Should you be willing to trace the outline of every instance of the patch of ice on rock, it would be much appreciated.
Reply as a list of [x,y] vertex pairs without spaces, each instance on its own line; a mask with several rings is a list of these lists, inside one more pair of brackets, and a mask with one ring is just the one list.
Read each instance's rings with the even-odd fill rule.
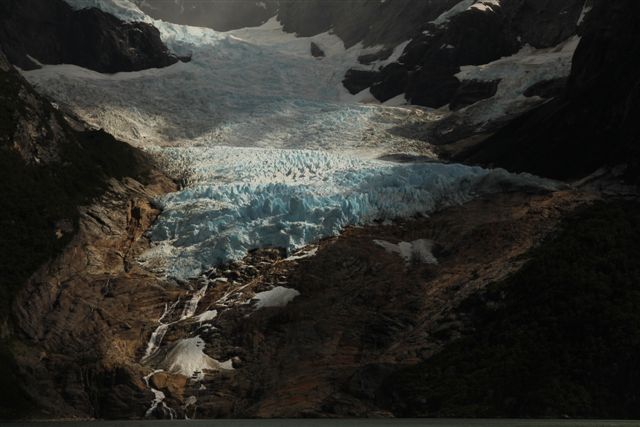
[[407,264],[416,261],[427,264],[438,264],[438,261],[432,253],[434,241],[424,239],[420,239],[410,242],[405,242],[403,241],[395,244],[382,240],[374,240],[374,243],[384,248],[388,252],[397,254],[404,259]]
[[257,293],[253,299],[257,300],[256,309],[274,307],[284,307],[301,293],[294,289],[278,286],[268,291]]
[[170,351],[169,351],[160,365],[161,370],[174,374],[180,374],[190,378],[194,378],[200,380],[204,379],[204,370],[233,370],[232,361],[220,362],[212,358],[204,353],[205,343],[199,336],[178,340]]

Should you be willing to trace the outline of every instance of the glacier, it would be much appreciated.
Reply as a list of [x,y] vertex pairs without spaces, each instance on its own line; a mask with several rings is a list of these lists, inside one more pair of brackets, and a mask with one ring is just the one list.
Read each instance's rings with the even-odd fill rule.
[[[557,184],[527,175],[512,175],[504,171],[435,162],[396,163],[378,159],[386,154],[406,154],[423,159],[435,158],[430,144],[398,136],[389,130],[410,120],[425,120],[436,113],[416,108],[364,103],[364,95],[351,96],[340,83],[347,70],[356,65],[358,56],[381,49],[359,45],[346,49],[339,38],[330,33],[304,38],[285,33],[275,18],[261,26],[223,33],[207,29],[177,25],[151,19],[128,0],[66,0],[74,7],[98,7],[125,20],[150,22],[159,29],[164,42],[178,55],[190,55],[193,60],[161,69],[106,75],[70,65],[49,66],[22,73],[37,89],[86,122],[151,153],[170,174],[183,180],[183,188],[156,201],[163,210],[151,232],[152,248],[140,256],[140,262],[155,271],[177,279],[195,278],[213,266],[242,258],[250,249],[275,246],[286,248],[290,253],[326,237],[338,235],[345,227],[369,224],[375,221],[424,215],[451,205],[462,203],[482,194],[519,186],[553,188]],[[327,55],[319,60],[310,54],[310,42],[318,44]]]
[[163,211],[151,234],[155,247],[142,255],[141,261],[149,268],[176,278],[195,277],[208,267],[243,258],[249,250],[262,247],[282,247],[292,252],[322,238],[338,235],[346,226],[369,224],[376,220],[403,218],[424,214],[467,201],[484,193],[498,191],[508,187],[524,187],[529,186],[555,188],[553,183],[528,175],[514,175],[501,170],[489,170],[478,167],[428,162],[401,164],[328,151],[230,147],[166,148],[164,154],[175,157],[177,163],[191,164],[191,179],[184,190],[168,195],[160,201]]

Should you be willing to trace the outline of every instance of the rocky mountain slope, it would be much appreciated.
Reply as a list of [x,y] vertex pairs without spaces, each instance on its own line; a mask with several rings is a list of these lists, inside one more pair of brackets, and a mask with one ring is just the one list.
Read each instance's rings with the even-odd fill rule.
[[185,25],[208,27],[220,31],[227,31],[242,28],[261,25],[276,14],[278,10],[278,1],[271,0],[257,1],[252,0],[237,2],[222,0],[211,0],[206,2],[195,0],[162,1],[154,0],[134,0],[135,4],[139,6],[141,10],[154,18]]
[[11,63],[23,69],[31,69],[38,68],[38,62],[45,64],[74,64],[97,71],[110,73],[168,66],[177,62],[178,58],[170,53],[160,39],[158,30],[149,24],[139,22],[133,23],[125,23],[111,15],[95,8],[74,11],[64,0],[5,0],[0,5],[0,43]]
[[583,177],[602,167],[621,165],[626,168],[627,180],[636,181],[639,174],[638,138],[640,134],[637,119],[640,106],[639,80],[640,66],[640,27],[634,16],[640,11],[638,2],[626,1],[611,3],[597,1],[585,22],[582,39],[574,57],[572,70],[566,90],[553,100],[524,115],[483,143],[459,156],[458,159],[496,165],[518,171],[526,170],[538,174],[562,179]]
[[[435,152],[470,162],[499,165],[560,178],[581,178],[599,167],[627,163],[627,182],[634,183],[636,166],[637,54],[636,2],[512,0],[459,1],[265,2],[249,2],[215,22],[208,19],[226,6],[221,2],[138,2],[144,10],[203,25],[243,26],[249,13],[258,25],[277,9],[282,24],[224,34],[157,23],[159,30],[91,9],[72,11],[56,1],[34,2],[31,10],[14,1],[8,12],[31,31],[21,34],[11,20],[0,21],[0,41],[9,45],[10,60],[0,53],[0,194],[3,199],[0,276],[0,418],[131,418],[427,416],[464,417],[638,417],[637,381],[640,321],[637,314],[640,210],[635,186],[622,186],[618,169],[569,184],[462,165],[434,164]],[[357,61],[362,90],[431,105],[441,109],[356,104],[339,90],[341,72]],[[67,65],[20,73],[12,67],[73,59],[77,65],[105,72],[162,66],[175,61],[163,43],[194,55],[192,63],[114,76]],[[80,19],[77,29],[98,23],[81,49],[57,23]],[[145,153],[83,124],[81,117],[149,150]],[[35,45],[46,34],[55,48],[50,58]],[[338,34],[296,39],[285,31],[314,34],[332,29]],[[182,178],[180,188],[164,174],[172,171]],[[412,42],[393,49],[411,31]],[[312,56],[311,42],[327,52]],[[41,33],[31,26],[51,21]],[[358,42],[380,45],[364,51]],[[23,77],[38,83],[39,94]],[[343,13],[348,5],[362,13]],[[571,71],[569,62],[580,41]]]
[[276,17],[286,31],[302,36],[311,36],[330,31],[339,36],[348,48],[360,42],[367,46],[380,45],[391,48],[408,39],[427,22],[433,20],[459,2],[458,0],[412,0],[374,1],[352,0],[340,1],[312,0],[301,2],[282,0],[250,1],[231,2],[222,0],[199,1],[195,0],[180,0],[173,2],[157,0],[133,0],[141,9],[152,17],[182,24],[208,27],[220,31],[225,31],[262,24],[272,17]]
[[[171,189],[172,183],[154,171],[152,160],[102,131],[89,130],[72,118],[63,114],[38,94],[13,68],[0,51],[0,104],[2,123],[0,138],[1,186],[3,205],[0,221],[3,230],[0,249],[0,288],[2,304],[0,308],[0,339],[2,363],[1,409],[0,417],[5,418],[28,414],[46,416],[80,415],[83,404],[70,397],[74,386],[82,393],[83,364],[79,360],[105,360],[96,341],[99,337],[81,329],[99,327],[101,316],[90,321],[81,314],[75,321],[68,317],[70,308],[65,301],[98,315],[87,301],[91,294],[84,279],[79,278],[91,274],[93,265],[105,276],[114,263],[120,265],[153,217],[155,210],[148,205],[155,188]],[[69,372],[69,381],[80,380],[67,388],[58,381],[61,372]],[[54,312],[61,312],[65,324],[55,324]],[[100,296],[103,284],[94,291]],[[111,247],[113,252],[105,255],[106,247]],[[74,288],[83,295],[74,295]]]
[[411,39],[398,61],[377,69],[365,71],[354,69],[345,77],[345,86],[354,93],[368,87],[377,100],[386,101],[401,94],[413,104],[436,108],[452,103],[452,110],[494,95],[499,81],[468,81],[463,83],[456,76],[463,66],[488,64],[501,58],[511,56],[527,45],[539,49],[554,47],[576,34],[581,14],[585,5],[584,0],[558,2],[533,0],[503,0],[499,1],[462,1],[443,13],[423,22],[421,30],[409,35]]

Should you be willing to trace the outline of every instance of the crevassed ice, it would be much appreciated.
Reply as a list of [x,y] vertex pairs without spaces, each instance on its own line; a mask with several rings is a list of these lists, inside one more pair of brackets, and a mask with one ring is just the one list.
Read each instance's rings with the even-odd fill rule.
[[152,239],[157,245],[141,257],[147,266],[177,278],[196,277],[204,268],[244,257],[250,249],[267,246],[284,247],[291,252],[321,238],[336,235],[346,226],[365,224],[377,219],[406,217],[466,201],[482,192],[498,190],[494,183],[520,185],[544,185],[545,181],[526,175],[510,175],[503,171],[491,171],[476,167],[430,163],[398,164],[321,151],[219,147],[175,149],[165,151],[176,158],[191,157],[193,178],[189,186],[182,191],[164,197],[161,201],[163,212],[152,231]]

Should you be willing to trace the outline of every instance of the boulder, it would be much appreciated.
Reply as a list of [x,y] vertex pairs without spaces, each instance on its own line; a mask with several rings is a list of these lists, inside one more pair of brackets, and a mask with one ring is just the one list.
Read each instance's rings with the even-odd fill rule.
[[450,110],[455,111],[475,103],[481,100],[493,97],[497,92],[498,86],[501,80],[484,81],[476,80],[462,81],[450,104]]

